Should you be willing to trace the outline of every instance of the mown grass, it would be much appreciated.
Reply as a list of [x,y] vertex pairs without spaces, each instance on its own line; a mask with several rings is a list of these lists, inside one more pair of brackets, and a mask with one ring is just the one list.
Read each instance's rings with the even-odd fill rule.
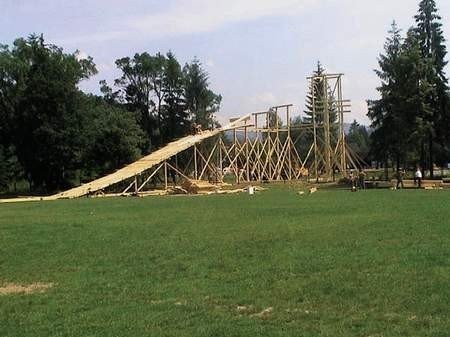
[[[183,197],[95,199],[0,205],[0,283],[30,284],[35,282],[54,283],[54,287],[44,293],[0,296],[0,336],[271,336],[449,336],[450,327],[450,191],[399,191],[377,190],[354,193],[339,190],[321,191],[312,195],[298,196],[295,188],[273,187],[268,191],[253,197],[242,195]],[[268,308],[274,310],[261,317],[254,315]]]

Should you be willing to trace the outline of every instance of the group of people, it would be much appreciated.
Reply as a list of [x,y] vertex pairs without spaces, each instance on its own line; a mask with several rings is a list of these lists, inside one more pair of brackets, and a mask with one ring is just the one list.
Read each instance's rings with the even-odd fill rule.
[[[422,186],[422,182],[423,176],[420,166],[417,166],[414,175],[414,185],[419,188],[423,187]],[[397,173],[397,184],[396,188],[398,189],[400,188],[404,189],[404,182],[403,182],[406,175],[406,171],[402,167]]]
[[196,135],[202,133],[202,128],[201,124],[200,124],[193,122],[195,123],[192,123],[191,127],[191,131],[192,135]]
[[[351,171],[349,177],[351,184],[352,191],[361,190],[366,190],[366,177],[367,175],[363,168],[362,170]],[[422,188],[422,183],[423,175],[420,166],[417,166],[414,175],[414,183],[417,188]],[[406,176],[406,169],[400,169],[397,173],[397,184],[396,189],[404,188],[404,180]]]
[[194,122],[191,126],[191,134],[194,135],[200,134],[204,131],[210,130],[208,131],[214,131],[216,127],[214,124],[211,124],[207,129],[203,129],[202,125],[199,123]]
[[363,168],[360,170],[355,172],[352,170],[349,177],[351,183],[352,189],[352,191],[356,191],[358,188],[362,190],[366,190],[366,173]]

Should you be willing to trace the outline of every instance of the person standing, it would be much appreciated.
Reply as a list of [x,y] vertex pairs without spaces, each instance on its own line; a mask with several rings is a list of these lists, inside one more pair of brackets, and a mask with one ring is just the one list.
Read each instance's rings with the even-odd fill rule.
[[353,170],[351,170],[350,173],[349,178],[351,185],[351,191],[356,191],[356,181],[355,176]]
[[359,173],[358,180],[359,184],[359,188],[362,190],[365,190],[365,186],[366,174],[364,170],[365,169],[361,169]]
[[405,170],[404,169],[400,169],[397,173],[397,185],[396,187],[398,190],[400,185],[403,190],[404,188],[404,183],[403,181],[406,174]]
[[418,165],[415,173],[415,180],[418,187],[419,188],[421,188],[422,177],[423,177],[421,170],[419,166]]

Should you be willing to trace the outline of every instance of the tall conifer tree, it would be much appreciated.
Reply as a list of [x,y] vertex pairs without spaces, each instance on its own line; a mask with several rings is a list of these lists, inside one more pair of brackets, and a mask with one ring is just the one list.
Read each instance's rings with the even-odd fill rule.
[[369,110],[368,115],[372,122],[372,127],[374,131],[371,136],[372,138],[372,150],[375,156],[384,161],[385,167],[387,167],[389,157],[396,157],[399,162],[399,137],[397,133],[399,123],[401,123],[398,118],[399,112],[399,105],[398,88],[401,83],[398,78],[399,74],[398,70],[402,48],[402,40],[400,30],[394,20],[391,26],[388,37],[384,46],[384,54],[380,55],[378,61],[379,65],[379,69],[375,71],[381,82],[381,86],[376,89],[380,93],[381,99],[368,102],[369,106]]
[[423,80],[431,84],[432,89],[425,98],[426,102],[431,108],[428,114],[423,116],[427,126],[427,139],[423,139],[422,144],[422,162],[425,162],[424,152],[426,142],[428,146],[428,167],[433,178],[433,164],[436,158],[435,149],[436,144],[443,144],[444,140],[449,140],[448,124],[450,120],[448,108],[449,107],[448,90],[448,81],[445,74],[445,67],[448,63],[445,59],[447,52],[445,44],[445,39],[443,35],[441,19],[439,15],[435,0],[422,0],[419,5],[419,10],[415,18],[417,26],[415,30],[417,34],[420,45],[422,56],[431,66],[425,74]]

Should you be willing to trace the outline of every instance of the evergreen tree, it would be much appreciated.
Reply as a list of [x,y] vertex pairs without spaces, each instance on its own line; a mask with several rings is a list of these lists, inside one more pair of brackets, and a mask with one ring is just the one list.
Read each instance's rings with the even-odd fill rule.
[[409,153],[409,160],[415,163],[420,162],[424,168],[425,149],[424,144],[428,136],[433,130],[432,115],[433,117],[433,109],[430,102],[427,98],[433,95],[434,89],[433,84],[429,82],[427,74],[431,72],[433,67],[430,59],[424,58],[421,51],[420,42],[414,29],[410,29],[402,46],[402,52],[399,64],[398,76],[399,74],[397,92],[398,100],[397,104],[402,106],[402,110],[400,110],[403,114],[400,127],[397,131],[398,138],[403,140],[404,147]]
[[360,160],[361,159],[367,161],[368,156],[370,151],[370,138],[369,133],[366,127],[358,123],[355,119],[350,127],[349,132],[347,136],[347,143],[354,151]]
[[[317,64],[317,69],[313,72],[311,85],[308,89],[305,106],[303,123],[313,125],[313,120],[314,108],[315,110],[315,121],[317,128],[318,145],[319,149],[324,146],[324,140],[325,134],[324,129],[326,101],[328,102],[328,108],[331,137],[331,145],[334,146],[337,141],[337,137],[338,129],[336,125],[337,116],[335,98],[330,87],[325,84],[323,77],[325,74],[325,70],[319,61]],[[312,128],[310,133],[304,135],[301,143],[311,144],[313,140]],[[303,152],[310,149],[305,149],[305,148],[300,150]]]
[[313,116],[314,104],[316,111],[316,123],[321,123],[323,120],[322,101],[323,103],[323,80],[319,77],[324,75],[325,71],[320,62],[320,60],[317,64],[317,69],[313,73],[312,77],[314,77],[311,84],[312,87],[308,87],[308,92],[306,98],[305,108],[304,112],[306,116],[304,119],[304,122],[310,124],[313,122]]
[[377,88],[381,98],[378,100],[368,102],[369,108],[368,115],[372,122],[372,127],[374,131],[371,136],[373,145],[372,152],[375,157],[387,164],[389,157],[395,158],[399,167],[405,148],[406,140],[402,135],[403,131],[407,130],[404,122],[406,118],[402,104],[401,93],[401,88],[403,84],[401,67],[400,67],[402,55],[402,39],[397,24],[393,22],[386,42],[384,48],[385,53],[380,55],[378,61],[380,69],[374,70],[381,81],[381,86]]
[[431,0],[423,0],[419,6],[419,13],[415,17],[418,26],[410,29],[403,42],[397,24],[393,24],[389,37],[385,45],[385,54],[380,56],[379,61],[380,70],[375,71],[383,83],[378,89],[382,98],[376,101],[369,101],[369,113],[374,131],[372,135],[373,153],[386,162],[389,157],[395,161],[398,167],[408,160],[422,163],[422,167],[428,166],[431,176],[433,176],[433,164],[437,158],[441,165],[444,161],[448,136],[448,101],[448,88],[444,70],[447,63],[445,59],[446,53],[439,15],[438,16],[435,1]]
[[429,90],[425,102],[431,109],[428,114],[422,116],[427,126],[427,131],[426,139],[422,140],[422,148],[421,155],[422,163],[425,163],[425,143],[427,143],[428,151],[428,165],[430,173],[433,178],[433,165],[436,158],[435,147],[436,143],[441,144],[450,138],[449,127],[448,129],[450,119],[448,89],[448,81],[445,74],[446,58],[447,52],[442,29],[441,17],[439,16],[435,0],[422,0],[419,5],[418,13],[415,17],[417,26],[415,30],[420,45],[422,57],[432,65],[425,74],[422,80],[429,83],[433,90]]

